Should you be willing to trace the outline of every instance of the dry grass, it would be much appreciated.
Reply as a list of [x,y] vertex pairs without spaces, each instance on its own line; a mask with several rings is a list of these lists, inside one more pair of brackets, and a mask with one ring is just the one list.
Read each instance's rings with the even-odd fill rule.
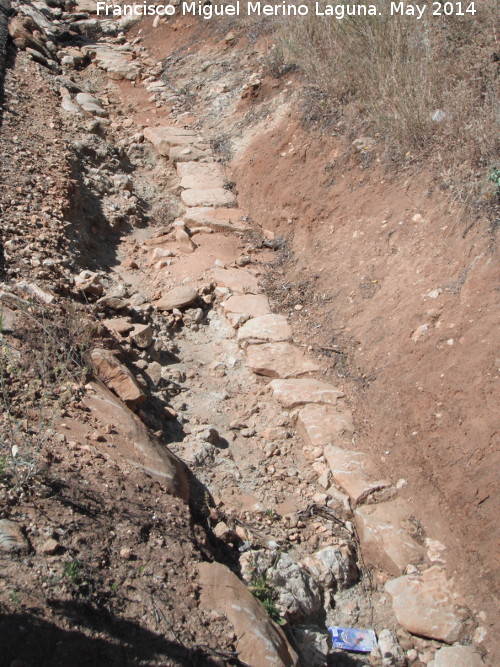
[[477,15],[464,17],[440,17],[429,15],[419,21],[408,17],[389,16],[386,2],[377,1],[387,9],[380,17],[347,17],[342,20],[310,14],[306,17],[283,18],[276,33],[276,46],[272,55],[274,71],[278,71],[292,64],[300,68],[309,84],[324,94],[319,97],[337,117],[338,124],[351,138],[368,133],[383,143],[386,155],[397,161],[435,158],[445,179],[462,201],[493,190],[487,176],[498,163],[500,128],[499,71],[500,49],[496,0],[476,1]]
[[56,418],[65,414],[65,406],[78,398],[81,388],[87,374],[85,359],[90,343],[84,322],[74,310],[54,305],[48,308],[33,303],[22,305],[18,311],[19,320],[16,330],[9,335],[0,330],[0,485],[7,483],[17,492],[40,470],[39,456],[42,449],[54,434],[53,426]]

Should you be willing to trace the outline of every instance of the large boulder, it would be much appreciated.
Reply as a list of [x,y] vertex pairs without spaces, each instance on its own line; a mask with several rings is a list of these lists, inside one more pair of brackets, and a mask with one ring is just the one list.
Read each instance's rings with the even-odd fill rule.
[[100,383],[91,383],[90,390],[84,398],[85,405],[89,408],[93,417],[105,427],[112,424],[115,431],[113,438],[114,447],[109,453],[113,456],[120,456],[137,465],[159,479],[165,486],[171,494],[182,499],[187,502],[189,498],[189,489],[186,466],[165,446],[160,443],[144,424],[123,402]]
[[445,571],[436,565],[421,573],[402,576],[387,582],[385,588],[392,598],[393,608],[398,622],[411,633],[451,643],[458,641],[466,631],[468,614],[464,608],[459,605],[459,599],[452,589],[452,585],[446,577]]
[[262,606],[239,578],[221,563],[202,563],[198,566],[201,586],[200,606],[208,611],[215,610],[225,614],[232,625],[237,638],[239,658],[243,663],[257,667],[293,667],[299,664],[297,655],[290,645],[281,629],[269,617]]
[[481,657],[472,646],[454,646],[450,647],[443,647],[436,652],[434,659],[434,667],[483,667],[485,663],[483,661]]
[[351,544],[346,543],[340,545],[324,547],[307,558],[304,563],[313,574],[316,580],[321,583],[324,589],[342,590],[348,588],[356,583],[359,578],[359,572],[356,561],[356,553]]

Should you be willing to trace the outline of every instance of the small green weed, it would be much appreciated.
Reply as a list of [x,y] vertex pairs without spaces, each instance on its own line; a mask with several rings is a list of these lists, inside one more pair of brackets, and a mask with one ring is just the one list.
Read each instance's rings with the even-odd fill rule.
[[281,617],[280,612],[276,604],[277,597],[277,593],[272,587],[264,574],[256,574],[253,579],[250,588],[254,596],[260,601],[266,612],[271,618],[273,620],[280,625],[283,625],[287,622]]
[[500,168],[495,167],[490,170],[488,177],[488,181],[492,183],[494,187],[494,191],[493,195],[500,198]]
[[70,580],[73,584],[77,585],[79,583],[81,576],[81,566],[78,560],[75,559],[71,561],[64,564],[64,568],[63,572],[65,577]]
[[13,605],[18,606],[20,603],[21,599],[19,591],[16,590],[12,590],[9,595],[10,600]]

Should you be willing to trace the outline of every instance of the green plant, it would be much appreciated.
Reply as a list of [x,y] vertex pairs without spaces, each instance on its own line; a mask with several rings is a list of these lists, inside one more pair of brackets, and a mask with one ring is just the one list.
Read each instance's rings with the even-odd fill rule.
[[81,577],[81,565],[77,559],[72,559],[74,560],[64,563],[63,574],[68,579],[75,585],[79,584]]
[[0,478],[1,478],[6,474],[7,470],[7,456],[0,456]]
[[282,617],[276,603],[278,595],[269,582],[264,573],[255,573],[250,586],[250,589],[255,597],[260,601],[266,612],[271,618],[273,620],[280,625],[284,625],[286,621]]
[[488,177],[488,180],[493,184],[494,188],[494,196],[500,197],[500,168],[495,167],[490,170]]
[[10,600],[13,605],[17,606],[19,605],[21,600],[19,591],[15,590],[12,590],[9,595]]

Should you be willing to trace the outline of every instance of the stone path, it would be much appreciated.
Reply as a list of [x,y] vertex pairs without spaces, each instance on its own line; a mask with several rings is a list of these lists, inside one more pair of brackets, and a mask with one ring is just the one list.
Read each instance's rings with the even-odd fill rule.
[[[355,448],[355,424],[341,388],[323,382],[321,364],[293,340],[293,331],[285,316],[273,313],[260,284],[260,264],[249,254],[239,254],[244,233],[251,228],[245,211],[239,210],[224,169],[211,150],[210,136],[173,123],[143,128],[140,141],[129,124],[130,146],[149,142],[160,170],[174,167],[179,209],[183,214],[160,230],[135,229],[123,239],[119,251],[120,265],[113,270],[113,288],[104,292],[94,274],[79,276],[81,291],[96,297],[107,317],[101,322],[134,359],[126,366],[110,350],[94,349],[92,359],[97,377],[146,422],[149,418],[140,410],[148,391],[160,398],[166,386],[180,389],[165,411],[183,427],[184,438],[170,441],[168,456],[144,433],[138,419],[125,411],[122,417],[133,425],[134,447],[122,454],[171,480],[172,491],[184,499],[188,495],[185,471],[178,459],[183,459],[215,498],[209,510],[215,535],[229,544],[242,544],[246,550],[241,559],[243,577],[252,582],[256,571],[269,579],[278,593],[280,611],[294,624],[310,624],[322,614],[327,624],[349,625],[377,623],[387,655],[375,655],[373,664],[482,665],[479,655],[466,646],[445,647],[410,637],[408,633],[445,643],[465,642],[477,624],[454,592],[435,542],[421,538],[412,509],[398,495],[399,487],[372,476],[369,457]],[[263,616],[261,608],[235,575],[218,563],[200,565],[203,584],[201,603],[227,615],[241,641],[241,658],[254,665],[297,665],[297,655],[280,629]],[[87,57],[113,81],[125,79],[143,86],[161,104],[166,88],[157,65],[133,44],[101,36],[98,43],[80,48],[82,58]],[[116,123],[115,110],[87,92],[71,92],[71,82],[61,88],[61,115]],[[327,652],[324,624],[313,628],[298,628],[294,638],[305,653],[312,644],[316,655],[302,664],[325,664]],[[97,385],[89,389],[88,406],[102,415],[109,396]],[[365,578],[359,582],[356,548],[360,548],[359,562],[372,568],[380,585],[367,592]],[[134,295],[121,296],[112,289],[133,285]],[[254,528],[251,518],[260,515],[260,529]],[[219,244],[223,249],[215,261],[210,261]],[[407,632],[397,634],[395,619]],[[96,29],[88,23],[81,30]]]

